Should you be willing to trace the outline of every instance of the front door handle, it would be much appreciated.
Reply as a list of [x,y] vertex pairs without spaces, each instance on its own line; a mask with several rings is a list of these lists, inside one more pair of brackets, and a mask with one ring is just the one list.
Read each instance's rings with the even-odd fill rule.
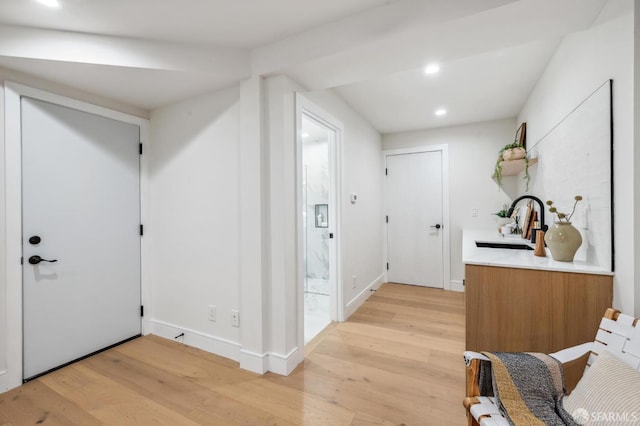
[[29,264],[36,265],[40,263],[41,262],[48,262],[52,263],[57,262],[57,259],[50,260],[44,259],[41,257],[37,255],[33,255],[35,256],[31,256],[28,260]]

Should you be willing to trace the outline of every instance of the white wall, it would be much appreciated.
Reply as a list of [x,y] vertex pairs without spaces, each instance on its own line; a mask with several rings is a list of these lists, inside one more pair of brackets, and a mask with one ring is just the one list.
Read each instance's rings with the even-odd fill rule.
[[634,207],[639,189],[634,177],[634,83],[633,79],[634,37],[634,4],[632,0],[610,0],[590,30],[578,32],[565,37],[527,101],[517,121],[527,121],[527,138],[530,143],[535,143],[587,96],[608,79],[613,79],[614,121],[614,196],[615,256],[616,272],[614,280],[614,306],[628,313],[634,313],[634,282],[636,278],[633,261],[639,248],[634,236],[637,226]]
[[[7,370],[7,344],[8,340],[7,307],[7,281],[6,264],[7,260],[6,255],[6,205],[5,188],[6,184],[5,179],[5,146],[4,137],[5,133],[4,92],[4,84],[0,84],[0,99],[3,99],[0,103],[0,199],[2,202],[0,209],[0,214],[2,218],[0,221],[0,375]],[[0,393],[4,390],[0,388]]]
[[[501,120],[419,131],[388,134],[383,135],[381,147],[385,150],[443,144],[449,145],[450,213],[450,237],[451,275],[452,287],[459,287],[464,277],[464,267],[462,263],[462,229],[467,228],[487,228],[496,226],[494,213],[501,209],[504,204],[510,204],[511,200],[507,194],[497,186],[491,177],[498,152],[503,146],[513,141],[517,127],[514,119]],[[510,185],[518,177],[504,177],[504,186]],[[478,217],[472,217],[472,209],[478,209]]]
[[[189,340],[198,337],[209,340],[213,351],[235,358],[239,355],[233,351],[239,340],[239,329],[231,326],[231,309],[239,309],[239,188],[240,88],[234,87],[229,89],[194,98],[153,111],[151,117],[152,145],[149,150],[150,162],[150,219],[146,233],[152,248],[148,266],[151,272],[152,294],[152,332],[172,338],[171,333],[185,331],[184,343],[195,344]],[[208,304],[217,306],[217,322],[208,321]]]
[[[342,159],[341,214],[341,241],[343,297],[345,309],[345,320],[370,294],[369,288],[377,288],[383,281],[382,234],[383,224],[382,195],[384,171],[381,154],[381,136],[373,127],[336,94],[329,90],[303,93],[305,97],[340,121],[345,126],[341,150]],[[356,204],[350,204],[350,193],[358,194]],[[353,286],[353,276],[357,278]]]
[[[634,26],[634,144],[633,142],[634,149],[633,156],[634,160],[633,177],[633,182],[640,182],[640,149],[634,147],[640,146],[640,66],[640,7],[635,7]],[[635,317],[640,316],[640,280],[636,279],[634,294],[635,298]],[[636,247],[640,246],[640,215],[634,215],[635,219],[634,224],[634,241]],[[634,277],[640,277],[640,250],[635,250],[634,255]],[[636,185],[634,189],[634,211],[640,211],[640,186]]]

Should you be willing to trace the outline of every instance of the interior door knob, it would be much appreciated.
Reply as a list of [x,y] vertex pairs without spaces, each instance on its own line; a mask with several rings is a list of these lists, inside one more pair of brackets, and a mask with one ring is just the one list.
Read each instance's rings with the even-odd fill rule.
[[432,228],[440,229],[441,227],[441,225],[439,224],[435,224],[437,225],[431,225],[431,229]]
[[39,264],[41,262],[48,262],[52,263],[57,262],[57,259],[50,260],[44,259],[41,257],[37,255],[36,255],[29,257],[28,261],[30,264],[35,265]]

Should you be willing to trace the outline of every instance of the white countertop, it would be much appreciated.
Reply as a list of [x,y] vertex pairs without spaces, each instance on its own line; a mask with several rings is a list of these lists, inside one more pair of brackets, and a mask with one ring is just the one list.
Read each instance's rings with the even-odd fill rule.
[[480,247],[476,246],[475,241],[514,244],[530,243],[529,241],[515,236],[509,236],[505,237],[495,230],[478,230],[464,229],[463,234],[463,263],[468,264],[525,269],[531,269],[555,271],[607,275],[615,275],[610,271],[599,266],[591,265],[583,261],[561,262],[553,260],[547,247],[547,257],[536,257],[533,250],[504,249]]

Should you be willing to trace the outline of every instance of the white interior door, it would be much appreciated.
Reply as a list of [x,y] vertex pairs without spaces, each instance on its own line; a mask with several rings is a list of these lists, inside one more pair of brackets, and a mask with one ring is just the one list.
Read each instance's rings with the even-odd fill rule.
[[[141,334],[140,299],[140,218],[139,127],[99,116],[28,98],[22,98],[23,248],[23,378],[28,379],[104,348]],[[38,263],[38,256],[46,260]]]
[[387,228],[388,282],[443,288],[443,196],[442,151],[432,151],[407,154],[391,155],[386,156],[387,178],[387,207],[388,221]]

